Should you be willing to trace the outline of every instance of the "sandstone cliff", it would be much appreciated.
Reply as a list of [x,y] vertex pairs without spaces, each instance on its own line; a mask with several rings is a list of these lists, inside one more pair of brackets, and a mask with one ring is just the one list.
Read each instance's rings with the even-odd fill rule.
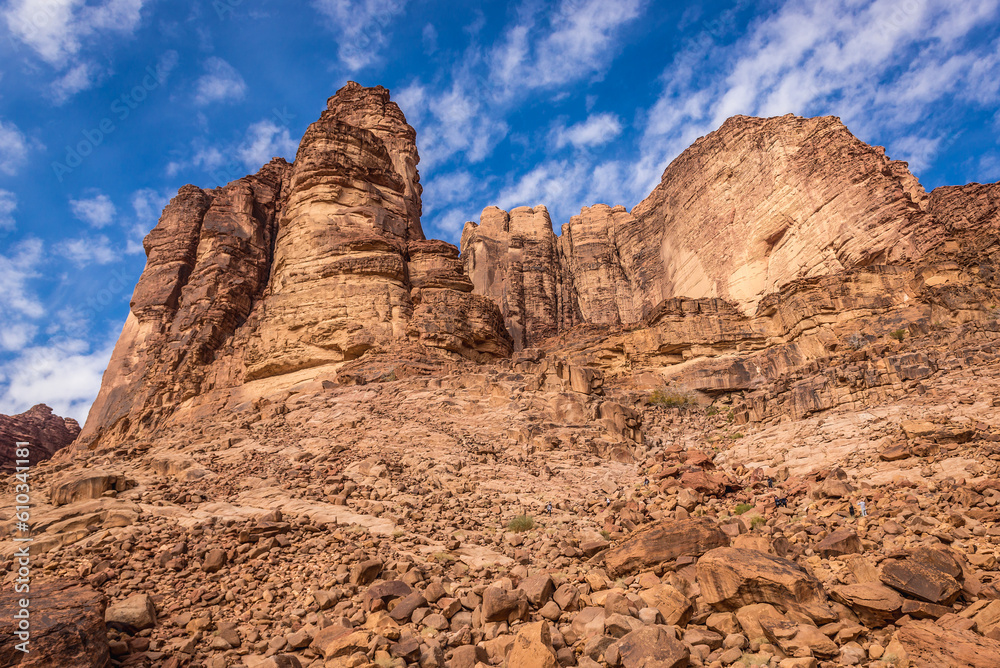
[[304,135],[294,165],[276,158],[257,173],[211,191],[185,185],[166,208],[159,223],[146,239],[147,265],[133,295],[130,313],[83,434],[85,444],[111,431],[119,435],[147,430],[184,401],[251,382],[356,359],[370,349],[394,343],[414,342],[445,356],[482,360],[508,356],[512,347],[498,310],[488,298],[472,294],[472,284],[462,275],[457,249],[443,242],[426,242],[420,223],[421,202],[415,134],[385,88],[365,88],[351,82],[330,99],[326,110]]
[[49,458],[56,452],[72,443],[80,432],[80,427],[76,420],[54,415],[52,409],[41,403],[23,413],[12,416],[0,415],[0,471],[9,471],[15,469],[15,447],[17,442],[26,442],[30,444],[29,453],[30,464],[34,465]]
[[[854,268],[914,259],[939,240],[942,221],[934,218],[931,199],[903,163],[887,159],[882,148],[868,146],[853,136],[836,117],[804,118],[789,115],[767,119],[733,116],[716,131],[696,141],[666,168],[660,185],[632,211],[603,205],[585,208],[563,226],[559,238],[528,209],[516,209],[509,214],[492,207],[484,210],[480,225],[467,222],[462,239],[463,258],[478,292],[497,300],[516,343],[530,345],[580,322],[612,325],[637,323],[666,298],[725,298],[750,316],[764,297],[796,280],[837,273]],[[986,216],[996,196],[980,185],[976,196]]]

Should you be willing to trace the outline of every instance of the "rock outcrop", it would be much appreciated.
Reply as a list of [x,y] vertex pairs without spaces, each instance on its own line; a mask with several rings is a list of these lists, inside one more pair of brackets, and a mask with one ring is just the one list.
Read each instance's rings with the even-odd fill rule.
[[[665,300],[676,298],[723,298],[751,316],[763,299],[795,281],[919,257],[940,238],[949,223],[977,225],[983,217],[995,216],[997,193],[988,186],[968,186],[930,198],[902,162],[889,160],[881,147],[870,147],[854,137],[836,117],[802,118],[789,115],[777,118],[734,117],[687,149],[665,169],[660,186],[629,213],[623,206],[588,206],[563,225],[559,238],[552,232],[545,207],[517,208],[509,213],[491,207],[484,210],[480,224],[467,223],[462,238],[463,258],[478,292],[496,300],[518,347],[531,345],[582,322],[601,325],[638,324]],[[971,200],[967,214],[937,216],[933,213],[960,199]]]
[[494,359],[508,356],[512,346],[498,309],[487,297],[472,294],[473,284],[463,275],[454,246],[425,240],[420,223],[421,202],[415,134],[385,88],[365,88],[351,82],[330,99],[326,110],[306,132],[293,165],[276,158],[257,173],[208,192],[191,185],[182,187],[144,243],[148,263],[132,297],[131,310],[81,439],[88,444],[106,434],[144,433],[181,403],[251,383],[350,361],[382,346],[412,342],[445,358]]
[[49,458],[56,452],[72,443],[80,432],[80,427],[77,421],[71,418],[64,418],[54,415],[52,409],[41,403],[25,412],[14,416],[0,415],[0,471],[12,471],[15,467],[16,442],[29,442],[29,463],[34,465]]

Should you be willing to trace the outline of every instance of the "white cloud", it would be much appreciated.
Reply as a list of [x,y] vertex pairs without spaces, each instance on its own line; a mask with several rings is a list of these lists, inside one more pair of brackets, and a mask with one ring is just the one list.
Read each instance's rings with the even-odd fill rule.
[[147,188],[135,191],[131,198],[131,203],[134,213],[134,220],[129,228],[129,235],[126,247],[126,254],[139,254],[145,252],[142,243],[143,239],[157,224],[162,212],[172,197],[171,191],[158,191]]
[[987,0],[972,7],[943,0],[914,0],[903,3],[888,0],[860,3],[853,0],[791,0],[751,25],[743,37],[729,44],[729,35],[698,36],[664,72],[665,89],[649,114],[641,143],[644,155],[632,166],[630,183],[623,195],[634,202],[655,186],[665,165],[699,136],[716,129],[728,117],[737,114],[768,116],[792,113],[803,115],[837,115],[860,138],[885,144],[890,155],[907,155],[917,171],[933,162],[939,142],[916,138],[947,133],[947,117],[930,113],[932,106],[956,97],[975,104],[995,106],[1000,98],[995,72],[1000,62],[998,42],[975,46],[967,42],[979,25],[997,16],[1000,2]]
[[16,225],[13,214],[17,207],[17,198],[15,194],[6,190],[0,189],[0,230],[6,229],[8,230],[13,229]]
[[84,40],[90,37],[113,32],[130,34],[138,27],[143,0],[109,0],[97,5],[87,5],[84,0],[11,0],[3,14],[9,29],[14,36],[35,51],[39,57],[54,67],[61,67],[66,60],[80,51]]
[[90,344],[80,339],[67,339],[25,349],[13,360],[0,365],[0,413],[9,414],[20,413],[38,403],[46,403],[59,415],[76,419],[83,423],[89,408],[99,391],[102,377],[113,351],[113,343],[109,342],[92,351]]
[[34,338],[38,330],[38,326],[31,323],[20,321],[5,322],[2,328],[0,328],[0,350],[7,351],[19,351],[26,347]]
[[82,237],[75,239],[63,241],[55,245],[55,251],[72,262],[78,267],[84,267],[94,264],[102,265],[114,262],[118,256],[115,250],[111,247],[110,240],[104,234],[94,237]]
[[351,71],[356,71],[374,63],[378,59],[379,51],[389,42],[385,32],[393,19],[404,11],[407,0],[313,0],[313,6],[327,18],[329,26],[337,40],[337,51],[340,61]]
[[198,79],[195,85],[196,92],[195,103],[199,105],[205,105],[217,102],[236,101],[243,99],[247,88],[245,81],[237,70],[223,59],[216,57],[211,57],[204,62],[205,74]]
[[12,122],[5,122],[0,118],[0,171],[8,175],[15,175],[18,169],[27,159],[29,147],[28,141],[18,127]]
[[5,320],[14,316],[25,316],[31,318],[39,318],[45,315],[46,311],[40,299],[28,287],[29,280],[39,276],[38,268],[43,256],[43,243],[37,239],[27,239],[14,246],[10,255],[0,255],[0,312],[5,313]]
[[608,113],[590,115],[586,120],[568,127],[560,126],[554,131],[556,148],[562,148],[569,145],[579,148],[598,146],[606,143],[617,137],[623,131],[620,121],[616,115]]
[[87,62],[82,56],[86,46],[106,41],[110,35],[132,36],[141,22],[141,9],[148,0],[109,0],[91,5],[84,0],[10,0],[2,14],[11,36],[32,49],[36,55],[59,72],[66,72],[53,83],[52,91],[57,103],[63,101],[73,94],[92,86],[98,73],[96,65]]
[[298,142],[291,138],[288,128],[279,126],[271,120],[264,120],[249,126],[244,142],[237,148],[236,154],[243,162],[248,169],[254,172],[267,163],[274,157],[283,157],[289,160],[293,160],[298,148]]
[[116,207],[107,195],[100,193],[90,198],[75,200],[70,200],[71,211],[75,217],[93,227],[99,229],[110,225],[113,221],[116,214]]
[[492,53],[492,73],[494,78],[510,89],[537,88],[561,85],[592,76],[602,76],[621,44],[620,34],[624,27],[639,17],[644,7],[643,0],[619,0],[615,2],[604,0],[562,0],[546,21],[538,22],[534,12],[522,11],[526,16],[522,23],[506,31],[507,40]]
[[67,71],[60,77],[53,81],[51,85],[52,97],[57,105],[61,105],[74,95],[93,86],[101,73],[95,64],[88,62],[81,62]]

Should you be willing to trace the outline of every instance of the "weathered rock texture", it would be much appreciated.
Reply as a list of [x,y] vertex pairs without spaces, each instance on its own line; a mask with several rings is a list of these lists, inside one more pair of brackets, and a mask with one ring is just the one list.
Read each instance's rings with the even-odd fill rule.
[[489,298],[472,294],[473,287],[463,274],[453,245],[425,240],[420,224],[420,192],[415,134],[385,88],[365,88],[351,82],[330,99],[320,119],[308,127],[293,165],[276,158],[256,174],[210,191],[186,185],[166,208],[159,223],[146,239],[147,265],[134,293],[129,316],[83,434],[84,444],[106,435],[145,432],[182,402],[254,381],[352,360],[377,347],[410,341],[448,358],[492,359],[509,355],[512,346],[499,313]]
[[77,420],[56,416],[48,406],[40,404],[21,414],[12,416],[0,415],[0,471],[9,471],[15,469],[15,457],[16,442],[29,442],[29,461],[32,466],[51,457],[54,453],[72,443],[80,432],[80,427]]
[[947,207],[955,200],[974,200],[972,209],[955,217],[957,223],[974,226],[995,213],[997,193],[991,186],[967,186],[930,199],[904,163],[887,159],[882,148],[868,146],[854,137],[836,117],[806,119],[789,115],[777,118],[734,117],[687,149],[664,172],[661,184],[633,210],[602,205],[586,208],[564,225],[559,238],[551,230],[544,207],[504,212],[493,207],[484,210],[480,225],[467,222],[462,239],[463,260],[478,292],[498,301],[517,346],[538,344],[541,339],[582,322],[605,325],[637,324],[665,300],[678,297],[727,299],[746,315],[754,313],[762,299],[795,281],[918,257],[939,238],[939,221],[932,212],[936,202]]

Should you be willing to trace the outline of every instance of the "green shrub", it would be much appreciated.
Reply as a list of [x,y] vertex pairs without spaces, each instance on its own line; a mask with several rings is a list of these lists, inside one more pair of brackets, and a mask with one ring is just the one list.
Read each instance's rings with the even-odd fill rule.
[[654,390],[649,399],[649,403],[656,405],[667,407],[686,407],[695,403],[695,401],[690,395],[677,393],[669,393],[662,390]]
[[751,529],[755,529],[765,524],[766,522],[765,518],[759,515],[754,515],[756,516],[751,517]]
[[890,336],[900,342],[904,340],[906,332],[905,328],[894,331],[890,333]]
[[719,412],[720,412],[718,408],[714,406],[710,406],[706,411],[706,415],[710,416],[714,416],[719,414]]
[[741,515],[750,510],[755,506],[747,503],[739,503],[734,509],[734,514]]
[[534,521],[532,517],[527,515],[521,515],[516,517],[509,522],[507,527],[509,531],[517,533],[528,531],[534,528]]

